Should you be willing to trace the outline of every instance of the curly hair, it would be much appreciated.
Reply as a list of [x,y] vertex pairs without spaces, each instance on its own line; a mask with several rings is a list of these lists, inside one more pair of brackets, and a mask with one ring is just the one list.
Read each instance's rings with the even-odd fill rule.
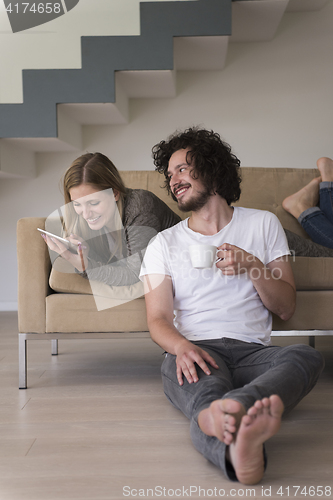
[[169,161],[172,155],[177,151],[183,149],[189,149],[186,159],[188,164],[193,164],[193,170],[191,174],[193,178],[199,178],[206,188],[211,194],[216,193],[227,201],[228,205],[238,200],[241,192],[240,185],[241,181],[240,168],[240,161],[231,151],[230,145],[222,141],[219,134],[209,130],[194,127],[186,129],[184,132],[177,132],[169,137],[167,141],[162,141],[154,146],[152,150],[153,161],[157,171],[165,176],[165,186],[171,196],[176,199],[171,192],[168,171]]

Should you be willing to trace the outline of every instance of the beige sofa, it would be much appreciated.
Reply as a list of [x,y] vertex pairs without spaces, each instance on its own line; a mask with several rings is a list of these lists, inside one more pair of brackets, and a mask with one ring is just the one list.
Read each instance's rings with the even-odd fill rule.
[[[27,340],[47,339],[52,341],[52,354],[57,354],[58,348],[57,343],[59,339],[87,338],[92,339],[125,337],[130,338],[148,336],[144,298],[137,298],[133,300],[108,298],[109,304],[104,308],[98,310],[88,281],[76,274],[62,274],[60,270],[52,272],[50,285],[51,264],[47,247],[35,228],[44,228],[45,218],[25,218],[18,221],[17,232],[18,264],[19,371],[19,388],[27,388]],[[292,263],[297,286],[297,307],[294,315],[287,323],[274,316],[273,321],[274,334],[309,335],[312,340],[315,335],[333,334],[333,258],[315,258],[297,257]],[[242,168],[242,194],[238,205],[272,211],[278,216],[284,227],[302,235],[306,235],[295,220],[283,210],[281,204],[284,197],[300,188],[318,174],[316,169],[262,168],[249,168]],[[163,179],[161,175],[153,171],[127,171],[121,173],[127,187],[148,189],[157,195],[183,217],[187,216],[178,211],[176,204],[162,187]],[[62,293],[61,283],[63,279],[68,280],[65,289],[72,293]]]

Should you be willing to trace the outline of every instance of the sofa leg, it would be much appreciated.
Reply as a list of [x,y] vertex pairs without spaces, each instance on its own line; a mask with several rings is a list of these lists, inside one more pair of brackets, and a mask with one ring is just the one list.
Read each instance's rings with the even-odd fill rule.
[[315,347],[315,336],[309,336],[309,346],[313,347],[314,349]]
[[27,387],[27,341],[24,334],[19,334],[19,389],[26,389]]
[[51,342],[51,354],[54,355],[58,355],[58,339],[52,339]]

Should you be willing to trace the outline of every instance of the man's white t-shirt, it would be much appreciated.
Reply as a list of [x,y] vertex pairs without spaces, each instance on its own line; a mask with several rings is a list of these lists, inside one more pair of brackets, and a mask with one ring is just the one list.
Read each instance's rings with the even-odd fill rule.
[[[234,245],[253,255],[266,265],[272,261],[290,253],[284,231],[277,217],[271,212],[235,207],[231,222],[215,235],[203,235],[190,229],[187,219],[170,228],[159,233],[148,245],[141,270],[141,278],[145,275],[168,275],[172,277],[174,300],[174,325],[183,336],[192,341],[215,339],[225,337],[251,342],[269,344],[272,323],[271,314],[263,304],[247,273],[230,276],[224,276],[214,263],[212,268],[198,269],[192,267],[188,247],[194,244],[203,244],[221,246],[224,242]],[[257,276],[259,271],[254,271],[253,277]]]

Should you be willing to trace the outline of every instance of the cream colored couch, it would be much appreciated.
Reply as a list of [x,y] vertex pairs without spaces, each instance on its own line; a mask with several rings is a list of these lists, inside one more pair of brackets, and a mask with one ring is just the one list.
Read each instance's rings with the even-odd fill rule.
[[[18,264],[18,286],[19,348],[19,388],[27,388],[27,340],[47,339],[52,341],[52,354],[57,354],[57,343],[59,339],[87,338],[92,339],[125,337],[130,338],[149,336],[146,319],[145,303],[143,297],[112,307],[98,311],[88,281],[75,273],[66,277],[72,285],[71,293],[60,293],[53,290],[49,284],[51,265],[47,247],[36,228],[44,228],[45,218],[26,218],[18,221],[17,232]],[[275,334],[294,335],[303,331],[313,339],[315,335],[333,333],[333,258],[312,258],[298,257],[292,262],[297,286],[297,307],[294,315],[287,323],[274,316],[273,327]],[[282,209],[281,203],[284,197],[300,188],[318,174],[317,170],[300,169],[242,168],[242,194],[238,205],[272,211],[278,216],[284,227],[302,235],[306,236],[296,221]],[[183,217],[187,216],[178,212],[177,205],[162,187],[164,177],[153,171],[127,171],[121,173],[127,187],[148,189],[157,195]],[[51,284],[59,291],[58,285]],[[52,281],[57,281],[53,273]]]

